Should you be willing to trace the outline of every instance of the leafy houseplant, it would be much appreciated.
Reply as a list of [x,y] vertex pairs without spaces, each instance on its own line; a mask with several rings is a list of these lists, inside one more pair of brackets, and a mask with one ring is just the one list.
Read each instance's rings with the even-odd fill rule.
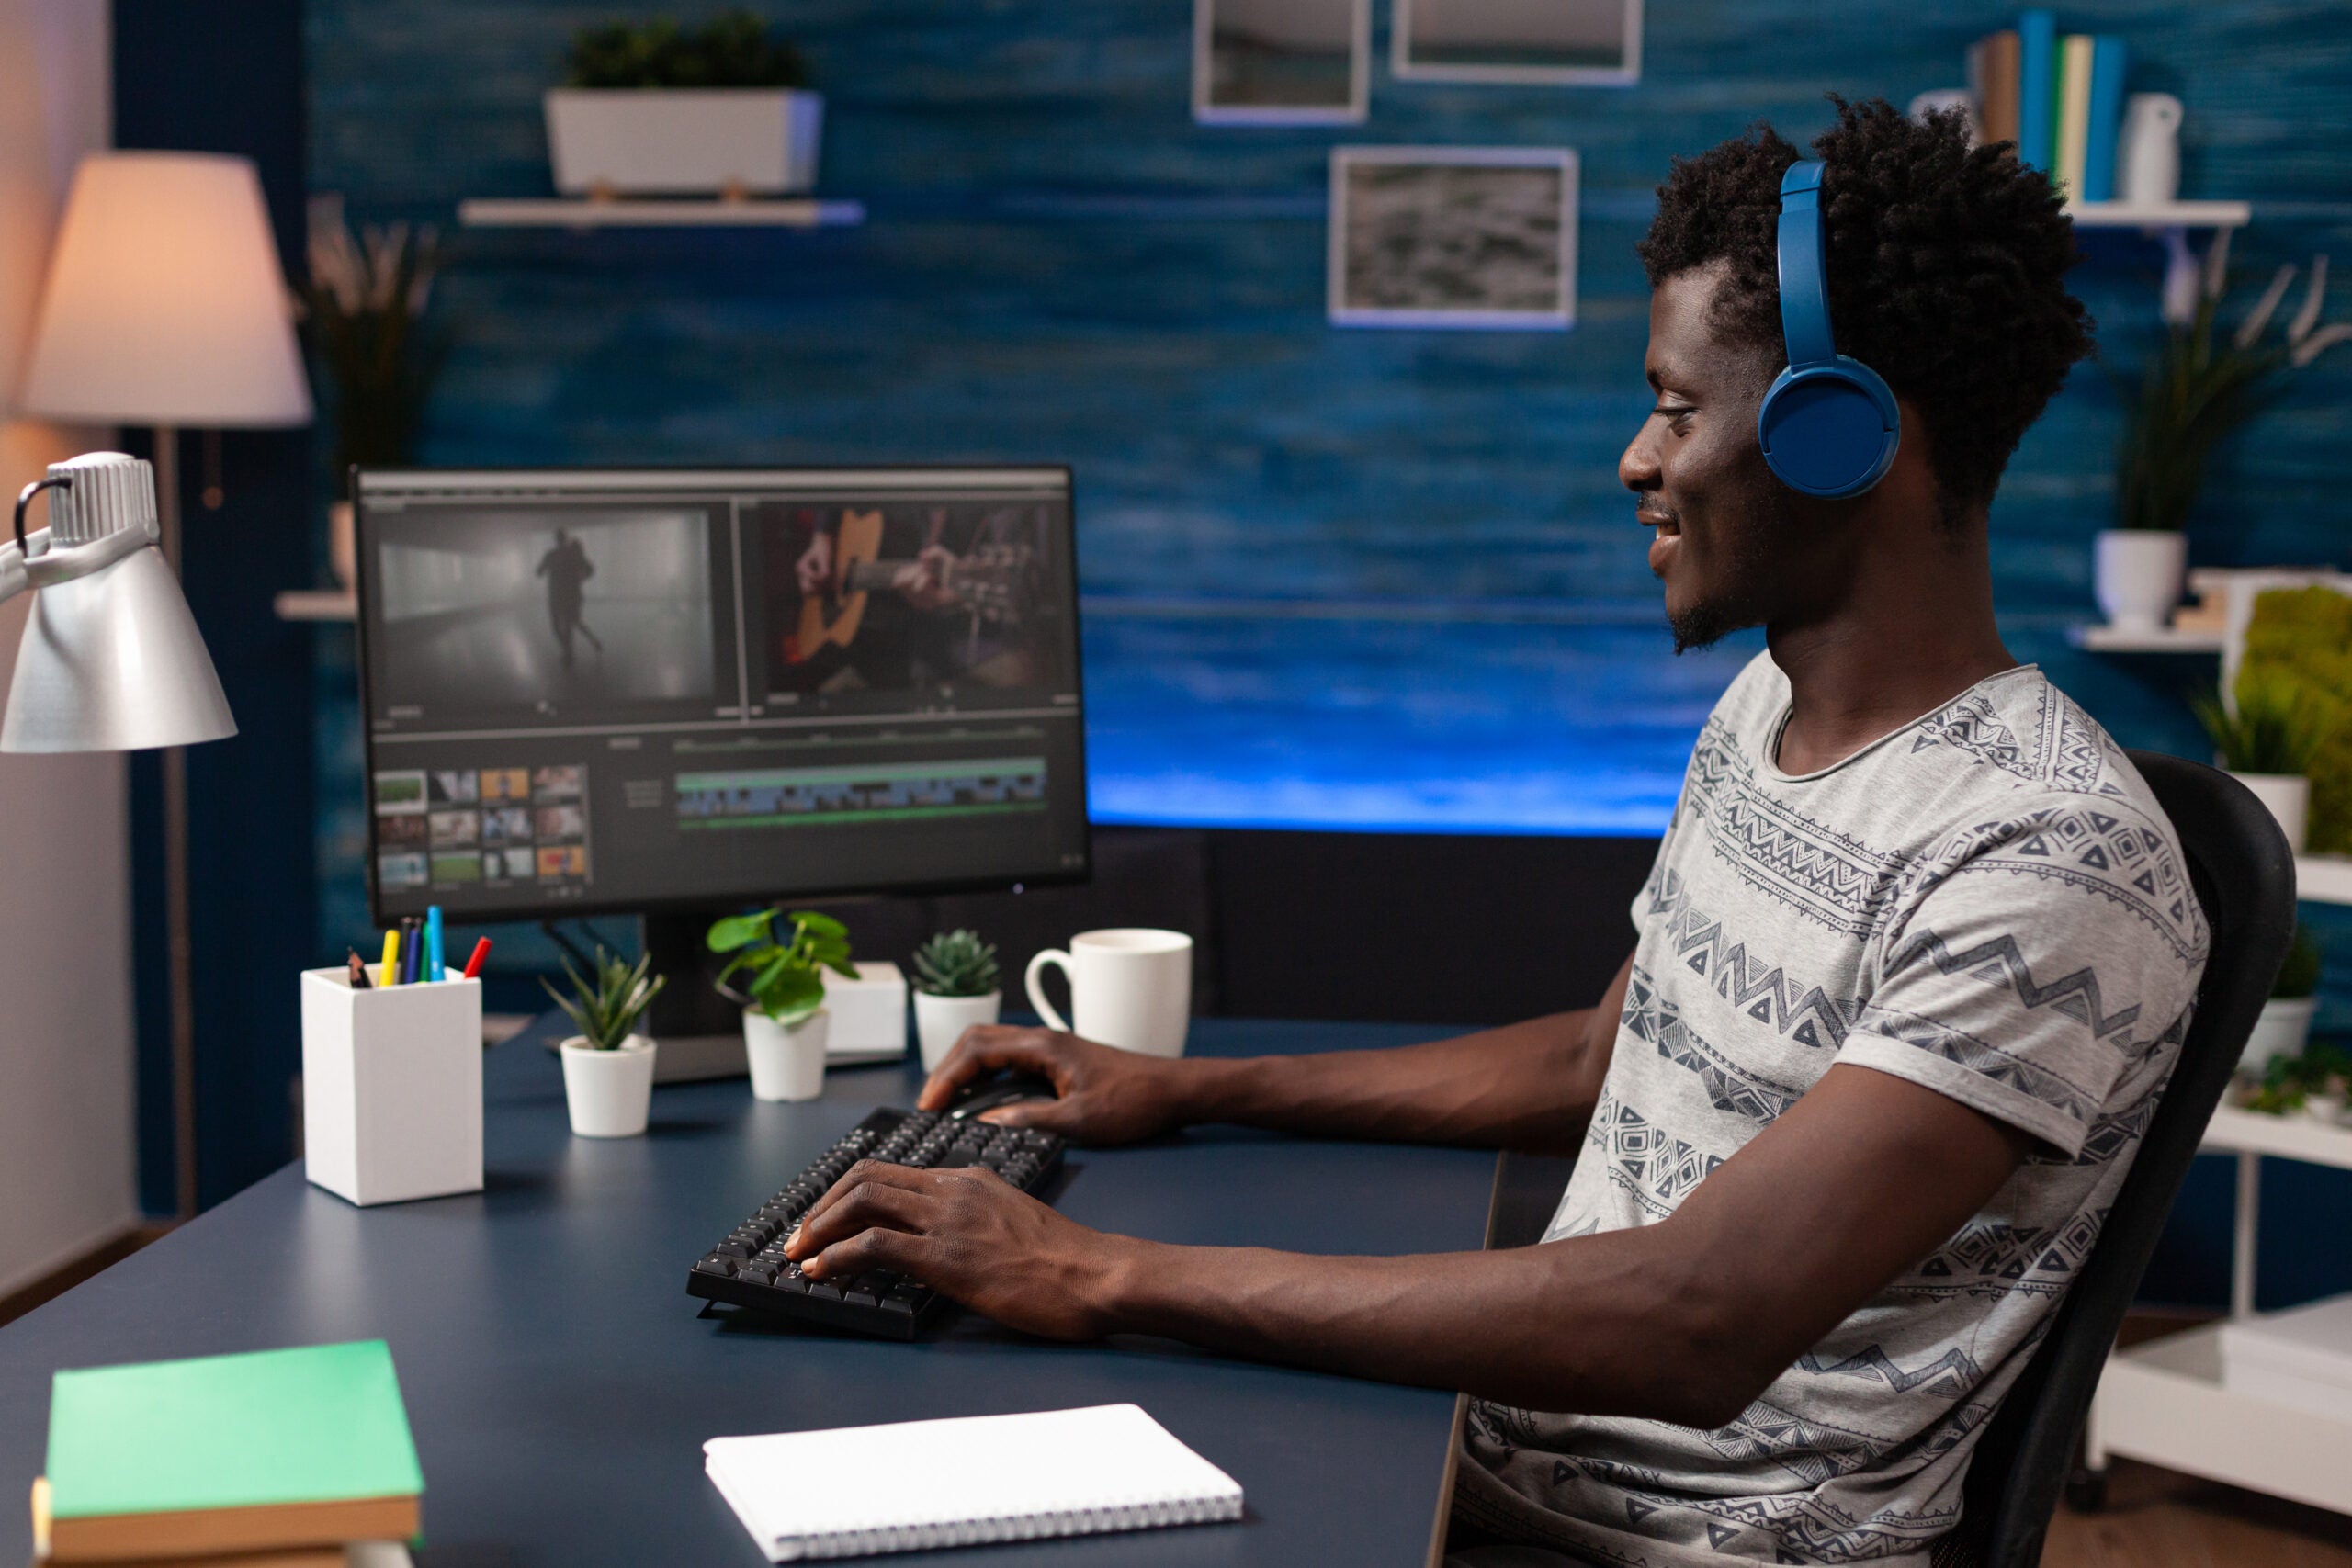
[[920,993],[942,998],[965,998],[984,997],[999,989],[1000,971],[994,945],[986,943],[970,929],[933,934],[913,955],[914,984]]
[[968,929],[933,934],[913,955],[914,1004],[920,1055],[926,1071],[935,1070],[967,1028],[998,1022],[1001,1006],[1001,976],[995,948]]
[[2233,709],[2221,703],[2218,693],[2194,698],[2191,705],[2215,747],[2221,764],[2257,795],[2277,818],[2292,849],[2299,852],[2305,847],[2311,790],[2308,774],[2313,761],[2339,727],[2336,705],[2313,694],[2284,671],[2251,664],[2239,671]]
[[807,62],[790,43],[772,36],[764,20],[750,11],[734,9],[692,28],[667,18],[588,27],[574,34],[566,60],[566,85],[546,94],[546,114],[556,186],[568,195],[771,195],[808,190],[814,185],[822,123],[822,96],[809,90]]
[[[2272,989],[2241,1055],[2240,1070],[2262,1074],[2264,1089],[2256,1092],[2255,1109],[2284,1111],[2300,1107],[2308,1092],[2325,1088],[2331,1048],[2323,1047],[2311,1053],[2319,1076],[2311,1078],[2301,1069],[2324,965],[2324,953],[2309,928],[2299,923]],[[2263,1099],[2265,1091],[2278,1090],[2276,1104]]]
[[2184,247],[2177,248],[2165,290],[2164,333],[2135,389],[2128,390],[2125,432],[2117,456],[2115,526],[2100,534],[2095,545],[2097,598],[2113,626],[2149,633],[2160,627],[2179,596],[2186,555],[2181,530],[2202,489],[2211,457],[2219,444],[2259,412],[2290,374],[2352,335],[2352,324],[2320,325],[2326,297],[2327,257],[2315,257],[2301,306],[2278,336],[2269,327],[2298,271],[2284,265],[2233,332],[2217,341],[2218,318],[2228,274],[2228,231],[2221,232],[2199,268]]
[[579,88],[684,88],[706,87],[797,88],[808,86],[808,73],[803,58],[791,43],[772,38],[764,22],[753,12],[739,9],[721,14],[696,29],[683,29],[674,19],[661,18],[642,23],[616,22],[580,28],[573,37],[567,59],[567,85]]
[[[724,918],[712,926],[706,940],[711,952],[730,954],[717,981],[721,993],[744,1003],[745,1047],[755,1097],[766,1100],[814,1099],[821,1090],[826,1041],[823,969],[856,979],[846,928],[830,917],[805,910],[786,915],[771,908],[759,913]],[[776,926],[779,917],[790,921],[789,940],[778,940]],[[739,988],[729,984],[738,975],[747,976]]]
[[[2268,589],[2258,593],[2246,626],[2239,682],[2255,673],[2298,688],[2317,709],[2339,716],[2352,712],[2352,597],[2324,585]],[[2338,723],[2303,771],[2310,781],[2307,847],[2312,853],[2352,853],[2352,726]]]
[[598,946],[587,977],[564,962],[572,994],[566,996],[543,978],[542,986],[581,1031],[580,1036],[561,1043],[560,1052],[570,1119],[575,1135],[605,1137],[633,1136],[646,1131],[656,1046],[633,1032],[650,1004],[664,987],[666,977],[650,975],[650,954],[632,964]]

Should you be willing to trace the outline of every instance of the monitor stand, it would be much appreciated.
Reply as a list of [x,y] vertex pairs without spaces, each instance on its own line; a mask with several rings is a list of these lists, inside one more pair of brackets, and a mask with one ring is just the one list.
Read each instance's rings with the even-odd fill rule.
[[655,1081],[661,1083],[741,1077],[748,1074],[740,1009],[714,988],[726,958],[710,952],[704,938],[712,922],[729,911],[716,909],[707,912],[648,914],[639,919],[642,950],[652,957],[652,971],[668,978],[649,1010],[641,1029],[656,1043]]

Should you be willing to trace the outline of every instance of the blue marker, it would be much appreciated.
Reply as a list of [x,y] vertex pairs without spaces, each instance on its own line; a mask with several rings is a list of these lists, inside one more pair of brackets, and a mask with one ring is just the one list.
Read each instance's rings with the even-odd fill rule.
[[427,970],[422,977],[430,982],[439,982],[445,978],[443,914],[439,906],[429,906],[426,918],[425,962]]

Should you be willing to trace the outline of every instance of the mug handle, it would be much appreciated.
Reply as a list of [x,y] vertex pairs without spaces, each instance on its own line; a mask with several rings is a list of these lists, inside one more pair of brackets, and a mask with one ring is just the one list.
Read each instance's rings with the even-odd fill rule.
[[1046,998],[1041,982],[1041,970],[1049,964],[1060,966],[1067,978],[1071,978],[1074,986],[1070,954],[1065,950],[1048,949],[1036,953],[1028,964],[1024,976],[1024,989],[1033,1009],[1052,1031],[1069,1033],[1070,1026]]

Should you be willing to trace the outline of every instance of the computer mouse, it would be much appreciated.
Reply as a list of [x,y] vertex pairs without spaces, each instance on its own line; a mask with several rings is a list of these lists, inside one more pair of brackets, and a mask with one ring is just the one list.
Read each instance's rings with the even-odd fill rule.
[[983,1076],[964,1086],[951,1100],[944,1113],[953,1120],[968,1120],[986,1111],[1023,1100],[1057,1099],[1057,1091],[1050,1079],[1037,1074],[1023,1071],[1007,1070]]

